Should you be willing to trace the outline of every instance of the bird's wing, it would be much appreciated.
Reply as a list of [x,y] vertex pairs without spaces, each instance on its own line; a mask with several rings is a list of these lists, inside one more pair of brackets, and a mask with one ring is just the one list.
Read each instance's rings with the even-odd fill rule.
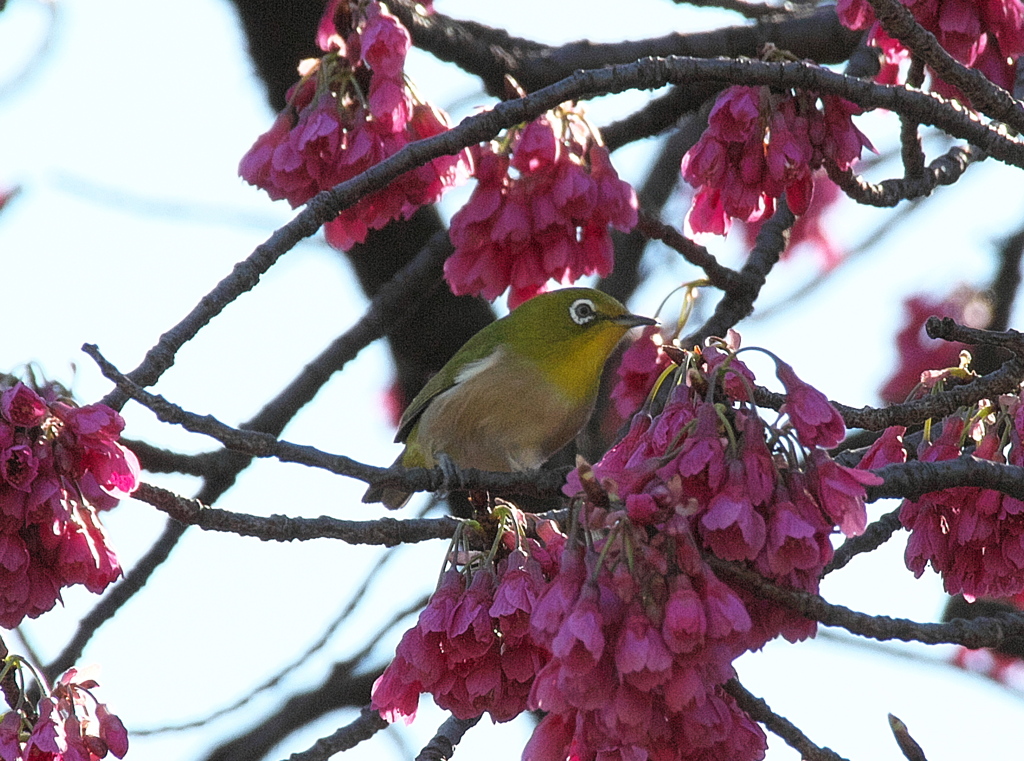
[[500,346],[481,358],[465,362],[458,370],[454,368],[458,354],[434,376],[427,383],[403,413],[395,439],[396,442],[405,442],[414,426],[433,399],[457,386],[468,379],[491,367],[500,360],[503,352]]

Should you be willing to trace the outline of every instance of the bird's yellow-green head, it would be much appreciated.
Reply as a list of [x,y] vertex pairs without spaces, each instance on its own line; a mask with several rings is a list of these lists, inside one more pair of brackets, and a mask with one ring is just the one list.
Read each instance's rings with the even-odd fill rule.
[[[587,288],[567,288],[534,297],[473,336],[425,386],[404,412],[396,439],[407,444],[398,462],[407,467],[433,467],[442,454],[460,467],[505,471],[532,469],[538,467],[577,434],[591,414],[605,362],[625,333],[634,326],[656,324],[652,319],[631,314],[620,302],[605,293]],[[401,506],[409,495],[397,489],[370,487],[363,501],[382,501],[390,508]]]
[[602,292],[587,288],[566,288],[537,296],[525,302],[493,326],[501,326],[499,342],[504,343],[515,353],[531,360],[556,388],[567,395],[579,399],[596,393],[604,364],[625,333],[634,326],[655,324],[654,320],[632,314],[616,299]]

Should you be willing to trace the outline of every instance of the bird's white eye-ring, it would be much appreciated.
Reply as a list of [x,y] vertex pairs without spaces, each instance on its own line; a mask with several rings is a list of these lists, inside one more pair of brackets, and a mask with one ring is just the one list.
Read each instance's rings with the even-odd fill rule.
[[571,317],[576,324],[580,325],[584,325],[594,320],[597,315],[593,302],[589,299],[582,298],[574,301],[571,305],[569,311]]

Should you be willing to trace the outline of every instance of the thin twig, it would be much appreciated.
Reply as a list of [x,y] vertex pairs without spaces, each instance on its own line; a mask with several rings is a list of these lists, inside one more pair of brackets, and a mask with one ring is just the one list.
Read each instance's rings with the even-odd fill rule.
[[253,537],[266,541],[302,541],[324,538],[340,539],[352,544],[380,545],[388,547],[430,540],[451,538],[461,521],[452,517],[398,520],[385,517],[364,521],[351,521],[322,516],[318,518],[304,518],[275,515],[264,517],[207,507],[197,500],[187,498],[143,482],[132,497],[152,505],[183,524],[198,526],[205,530],[224,532]]
[[899,516],[899,508],[885,514],[867,526],[862,534],[848,538],[836,549],[832,559],[825,567],[822,573],[823,576],[844,567],[857,555],[875,550],[895,534],[901,527]]
[[682,346],[701,345],[708,336],[725,336],[728,330],[753,311],[755,302],[766,280],[767,275],[778,261],[787,244],[790,230],[796,219],[783,198],[774,214],[759,230],[754,247],[740,273],[740,282],[727,291],[717,305],[713,313],[703,325],[680,341]]
[[723,689],[736,700],[737,705],[753,719],[763,725],[800,753],[803,761],[847,761],[829,748],[816,746],[800,729],[787,719],[773,712],[766,702],[750,693],[734,678],[723,684]]
[[709,282],[715,287],[727,292],[736,289],[746,282],[741,274],[719,263],[715,257],[704,247],[692,241],[671,226],[665,224],[642,209],[638,216],[637,229],[650,239],[660,241],[683,257],[686,261],[703,270]]
[[672,0],[678,4],[684,4],[696,7],[706,7],[734,11],[747,18],[758,19],[774,15],[788,15],[792,13],[792,9],[785,4],[781,5],[774,5],[767,3],[744,2],[744,0]]

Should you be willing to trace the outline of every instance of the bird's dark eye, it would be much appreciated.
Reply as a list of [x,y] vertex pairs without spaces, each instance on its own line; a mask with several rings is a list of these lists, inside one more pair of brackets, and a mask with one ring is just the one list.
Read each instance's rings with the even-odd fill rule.
[[576,299],[569,308],[570,315],[574,322],[579,325],[584,325],[592,321],[596,316],[597,312],[592,301],[588,299]]

